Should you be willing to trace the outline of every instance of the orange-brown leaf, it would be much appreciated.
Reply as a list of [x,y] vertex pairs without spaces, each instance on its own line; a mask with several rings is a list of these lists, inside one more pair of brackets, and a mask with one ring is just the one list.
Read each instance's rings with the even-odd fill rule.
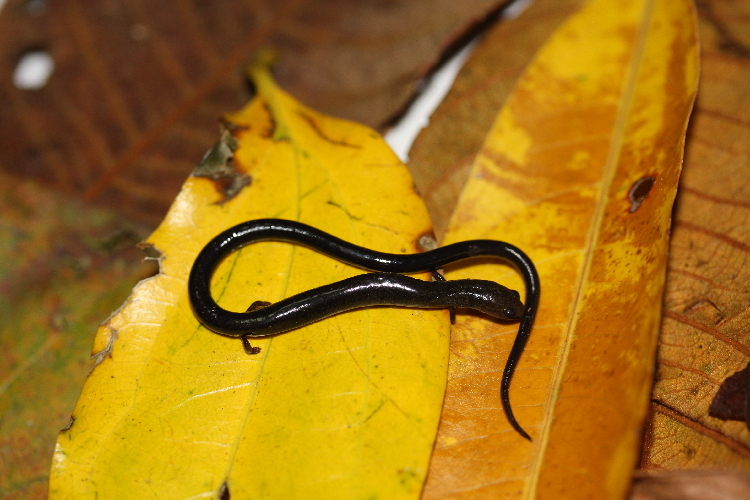
[[[535,440],[529,444],[513,432],[501,412],[496,393],[502,361],[507,355],[516,329],[474,317],[461,317],[453,331],[451,376],[437,445],[425,494],[425,498],[621,498],[626,494],[640,445],[640,429],[646,414],[658,328],[672,204],[680,171],[686,124],[697,85],[697,43],[691,2],[594,0],[588,3],[555,32],[526,71],[506,103],[476,159],[446,235],[446,242],[475,238],[504,239],[527,251],[537,264],[543,285],[538,319],[510,392],[518,418]],[[484,265],[448,272],[448,277],[489,276],[512,286],[521,285],[507,268]]]

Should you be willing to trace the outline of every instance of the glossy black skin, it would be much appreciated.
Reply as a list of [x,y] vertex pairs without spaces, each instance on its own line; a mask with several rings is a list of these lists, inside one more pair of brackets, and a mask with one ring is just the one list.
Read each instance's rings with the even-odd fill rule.
[[232,337],[258,337],[283,333],[352,309],[373,306],[397,306],[419,308],[472,308],[501,319],[516,319],[521,317],[524,307],[517,292],[491,281],[479,280],[462,280],[429,282],[394,273],[371,273],[356,276],[303,292],[267,306],[244,313],[231,312],[209,303],[193,308],[202,324],[216,333]]
[[[199,254],[190,273],[188,288],[191,305],[196,316],[203,325],[214,332],[233,337],[266,336],[285,332],[354,308],[381,305],[427,308],[472,308],[502,319],[521,318],[519,329],[504,369],[500,391],[503,408],[512,427],[527,439],[532,440],[516,421],[509,400],[509,388],[514,371],[529,337],[538,305],[540,290],[539,277],[531,260],[518,247],[495,240],[473,240],[453,244],[423,253],[403,255],[378,252],[351,244],[310,226],[297,222],[278,219],[261,219],[242,223],[223,232],[208,243]],[[353,277],[298,294],[271,305],[244,313],[230,312],[217,305],[210,293],[211,277],[218,263],[230,253],[249,243],[263,240],[285,241],[300,244],[357,267],[376,272]],[[400,275],[435,270],[453,262],[480,256],[498,257],[513,264],[523,276],[526,289],[526,306],[520,303],[518,293],[493,282],[482,280],[464,280],[428,282]]]

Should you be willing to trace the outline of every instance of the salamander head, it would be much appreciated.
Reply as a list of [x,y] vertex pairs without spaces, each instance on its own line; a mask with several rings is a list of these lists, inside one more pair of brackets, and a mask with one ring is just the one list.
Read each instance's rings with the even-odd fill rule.
[[492,281],[467,279],[463,280],[448,281],[453,287],[451,295],[455,302],[455,307],[464,308],[470,308],[487,314],[499,319],[519,319],[523,314],[525,307],[521,301],[519,293]]

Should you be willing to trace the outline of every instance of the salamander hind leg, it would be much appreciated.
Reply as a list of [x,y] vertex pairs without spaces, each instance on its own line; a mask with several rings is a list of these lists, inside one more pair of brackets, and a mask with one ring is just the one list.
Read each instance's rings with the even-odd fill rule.
[[261,352],[261,348],[256,346],[255,347],[250,344],[247,334],[241,337],[241,338],[244,350],[249,355],[253,355],[258,354]]
[[[443,282],[447,281],[443,275],[437,270],[433,269],[431,272],[434,281],[439,281]],[[450,320],[451,324],[455,324],[456,315],[456,311],[454,307],[450,307],[449,310],[450,316]]]
[[[261,348],[252,346],[247,335],[241,337],[244,350],[249,355],[253,355],[261,353]],[[252,312],[263,308],[268,306],[273,303],[266,301],[254,301],[248,308],[245,312]]]

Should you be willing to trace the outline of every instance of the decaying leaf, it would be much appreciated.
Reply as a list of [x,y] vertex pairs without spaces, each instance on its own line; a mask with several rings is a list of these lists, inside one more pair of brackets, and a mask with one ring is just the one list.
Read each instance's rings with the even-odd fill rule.
[[[0,167],[17,175],[34,178],[62,192],[113,208],[129,218],[157,226],[198,158],[214,141],[216,117],[240,106],[249,98],[242,67],[257,48],[271,45],[283,55],[276,69],[282,87],[318,110],[379,127],[409,101],[420,80],[441,57],[441,52],[474,26],[498,10],[508,0],[395,0],[366,2],[303,0],[203,1],[163,0],[156,2],[109,0],[104,2],[10,0],[0,11],[0,128]],[[16,88],[12,76],[19,59],[35,50],[50,54],[55,68],[47,84],[37,91]]]
[[143,261],[143,253],[133,245],[148,233],[111,212],[97,209],[47,190],[35,183],[0,173],[0,253],[0,356],[0,499],[46,499],[49,466],[57,433],[68,424],[81,386],[91,367],[88,354],[91,344],[91,335],[98,325],[119,306],[137,281],[154,274],[157,268],[153,261]]
[[640,466],[647,469],[730,468],[750,473],[750,431],[743,422],[723,420],[709,416],[709,407],[725,380],[745,367],[750,360],[750,300],[748,254],[750,247],[750,192],[748,188],[748,158],[750,154],[750,113],[748,85],[750,78],[750,18],[747,14],[749,2],[713,1],[698,1],[702,54],[700,90],[691,124],[683,174],[675,210],[659,349],[657,378],[652,397],[651,416]]
[[745,474],[737,472],[717,470],[709,470],[703,471],[690,470],[686,471],[640,471],[635,474],[630,500],[750,500],[750,477]]
[[[192,176],[185,184],[164,222],[147,241],[162,252],[160,275],[139,285],[121,310],[98,331],[94,350],[106,354],[87,380],[73,415],[74,423],[59,436],[50,478],[50,498],[368,498],[418,498],[435,436],[447,377],[448,312],[377,307],[343,314],[276,337],[254,341],[262,350],[257,356],[246,355],[239,341],[212,333],[198,324],[187,301],[187,276],[197,252],[218,232],[240,222],[268,216],[303,221],[353,243],[382,251],[415,253],[419,237],[430,231],[428,218],[406,170],[376,132],[363,126],[325,116],[303,106],[276,87],[266,70],[256,66],[252,74],[259,94],[247,107],[225,121],[239,145],[232,155],[232,167],[253,180],[227,201],[213,178]],[[278,242],[262,242],[233,253],[220,265],[214,277],[213,295],[228,310],[243,311],[256,300],[272,301],[362,272],[305,248]]]
[[[474,238],[491,238],[509,241],[528,252],[538,266],[542,283],[541,304],[533,333],[511,387],[511,398],[518,420],[535,439],[530,444],[512,431],[501,411],[497,393],[502,366],[516,329],[474,317],[461,317],[453,330],[448,391],[424,498],[622,498],[627,492],[640,446],[640,431],[646,415],[659,322],[671,211],[681,165],[685,131],[697,84],[697,46],[692,3],[687,1],[595,0],[586,4],[555,32],[520,79],[477,156],[446,235],[445,243]],[[507,268],[487,263],[447,271],[448,278],[486,277],[520,288],[518,278]],[[650,176],[656,179],[648,193],[634,187]]]

